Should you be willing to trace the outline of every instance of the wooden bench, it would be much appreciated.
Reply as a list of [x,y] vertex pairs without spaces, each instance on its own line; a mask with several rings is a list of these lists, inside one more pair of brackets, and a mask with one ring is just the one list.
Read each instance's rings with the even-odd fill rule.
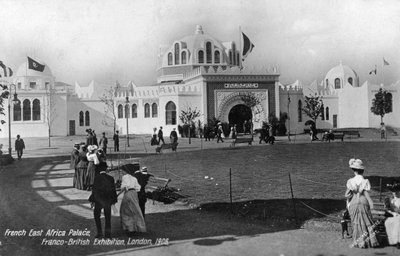
[[344,133],[342,132],[335,132],[334,130],[333,134],[334,140],[336,140],[340,139],[342,142],[344,138]]
[[248,143],[248,145],[251,145],[253,141],[253,138],[249,137],[238,137],[234,139],[231,146],[235,147],[235,144],[242,143]]
[[156,153],[160,153],[163,151],[161,150],[168,149],[172,149],[172,151],[175,151],[175,153],[178,145],[178,143],[169,143],[167,144],[163,144],[160,146],[156,147]]
[[358,136],[356,137],[360,138],[360,134],[358,130],[345,130],[343,131],[344,135],[351,136]]

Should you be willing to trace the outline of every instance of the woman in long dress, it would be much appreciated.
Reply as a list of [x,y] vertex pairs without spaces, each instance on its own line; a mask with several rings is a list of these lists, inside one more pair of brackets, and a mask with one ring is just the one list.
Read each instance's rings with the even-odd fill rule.
[[94,183],[94,179],[96,174],[96,166],[100,163],[96,153],[97,147],[96,145],[92,145],[88,146],[88,151],[87,155],[88,163],[86,178],[86,189],[90,191]]
[[375,224],[372,217],[371,210],[373,207],[373,203],[368,192],[371,187],[369,180],[363,178],[364,169],[363,162],[359,159],[350,159],[349,164],[350,168],[354,171],[355,176],[347,181],[346,190],[347,205],[352,223],[353,231],[353,242],[352,247],[367,248],[379,246],[374,230]]
[[390,245],[397,245],[397,248],[400,249],[400,198],[398,197],[400,193],[400,187],[396,187],[398,188],[393,188],[393,197],[390,201],[388,212],[394,217],[388,217],[385,221],[385,226],[388,239]]
[[87,146],[85,145],[81,147],[81,151],[79,154],[79,161],[77,165],[76,166],[76,175],[75,180],[74,187],[81,190],[86,190],[86,186],[85,186],[87,170],[88,163],[87,156]]
[[144,219],[139,204],[138,193],[141,188],[137,180],[133,175],[129,174],[126,174],[122,177],[121,190],[120,194],[124,192],[124,195],[121,204],[120,209],[120,213],[122,228],[129,234],[127,235],[132,235],[136,232],[146,232],[146,227]]

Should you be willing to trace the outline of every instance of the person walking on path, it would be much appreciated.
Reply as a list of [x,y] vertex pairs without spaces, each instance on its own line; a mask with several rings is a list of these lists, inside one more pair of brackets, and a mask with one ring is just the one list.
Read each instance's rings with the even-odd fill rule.
[[366,248],[377,247],[379,244],[376,237],[374,229],[375,224],[372,217],[371,210],[373,207],[373,203],[368,192],[371,188],[369,180],[363,177],[364,169],[363,162],[359,159],[353,159],[355,158],[349,160],[349,166],[354,172],[354,177],[348,180],[346,185],[347,189],[345,195],[347,202],[347,206],[352,223],[353,231],[353,242],[351,247]]
[[116,131],[113,136],[114,146],[114,152],[119,152],[119,131]]
[[141,210],[143,216],[145,219],[145,207],[147,200],[145,189],[151,176],[154,176],[152,175],[147,173],[147,167],[143,167],[142,169],[135,172],[134,175],[138,182],[141,187],[139,192],[138,193],[139,206]]
[[15,148],[17,152],[18,160],[21,160],[23,153],[24,148],[25,150],[25,144],[23,140],[20,136],[21,135],[17,135],[17,139],[15,141]]
[[107,154],[107,150],[108,140],[105,135],[105,131],[104,133],[103,131],[102,136],[99,141],[99,148],[103,150],[102,151],[105,153],[103,154]]
[[97,169],[100,172],[96,176],[94,181],[92,193],[89,200],[94,206],[94,217],[97,230],[96,238],[100,238],[103,237],[102,227],[100,218],[101,214],[101,210],[104,209],[105,223],[105,238],[111,238],[111,208],[117,201],[117,196],[115,188],[114,178],[106,173],[107,165],[105,162],[102,162]]
[[163,129],[161,125],[160,128],[158,132],[158,139],[159,139],[158,143],[160,144],[161,140],[164,145],[165,143],[165,142],[163,138],[163,130],[161,129]]
[[223,131],[222,124],[220,123],[218,123],[217,134],[217,142],[218,144],[220,140],[222,143],[224,142],[222,138]]
[[121,186],[121,190],[119,194],[124,193],[120,208],[120,213],[122,228],[127,232],[128,236],[132,236],[136,232],[146,232],[146,226],[144,218],[141,210],[139,205],[138,192],[142,189],[136,177],[134,177],[134,171],[129,169],[125,169],[126,173],[122,178]]
[[155,128],[157,127],[153,128],[153,133],[151,141],[151,146],[156,145],[158,145],[159,144],[157,140],[157,128]]
[[178,134],[177,136],[176,128],[173,128],[173,129],[170,134],[170,139],[172,144],[173,144],[177,143],[178,139]]

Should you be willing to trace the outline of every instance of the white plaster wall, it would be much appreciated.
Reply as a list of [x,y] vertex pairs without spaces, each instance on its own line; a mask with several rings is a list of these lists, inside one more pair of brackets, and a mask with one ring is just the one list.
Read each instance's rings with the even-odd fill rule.
[[338,127],[341,128],[354,127],[358,127],[362,128],[369,127],[368,119],[370,111],[368,107],[368,88],[365,86],[357,87],[353,87],[347,84],[343,89],[339,90],[338,95]]

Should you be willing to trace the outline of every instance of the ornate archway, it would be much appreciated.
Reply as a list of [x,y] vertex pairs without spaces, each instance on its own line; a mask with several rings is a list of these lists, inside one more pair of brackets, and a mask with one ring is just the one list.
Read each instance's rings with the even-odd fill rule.
[[243,104],[238,104],[231,108],[228,115],[229,124],[234,125],[236,125],[237,132],[241,133],[244,132],[244,127],[245,121],[251,121],[252,119],[252,110],[247,106]]

